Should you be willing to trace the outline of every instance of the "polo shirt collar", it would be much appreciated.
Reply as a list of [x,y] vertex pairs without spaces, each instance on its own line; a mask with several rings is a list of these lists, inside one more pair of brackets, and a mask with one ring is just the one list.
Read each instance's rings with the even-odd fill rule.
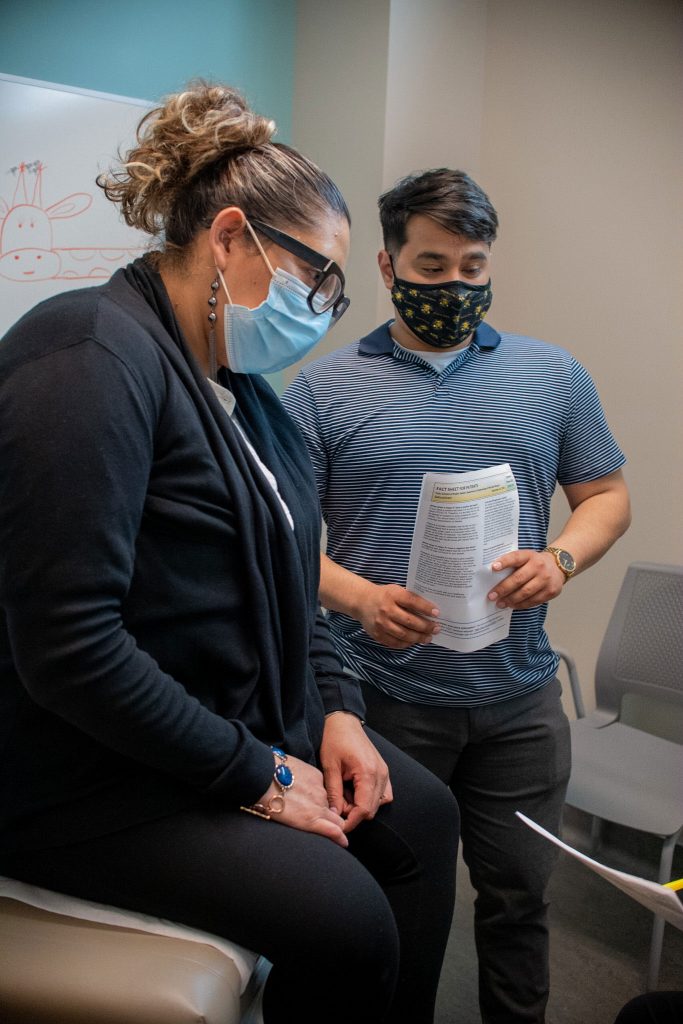
[[[365,356],[381,354],[392,354],[394,342],[389,329],[393,321],[389,320],[359,341],[359,354]],[[481,350],[493,350],[497,348],[501,340],[500,334],[488,324],[482,323],[477,328],[474,335],[473,343]]]

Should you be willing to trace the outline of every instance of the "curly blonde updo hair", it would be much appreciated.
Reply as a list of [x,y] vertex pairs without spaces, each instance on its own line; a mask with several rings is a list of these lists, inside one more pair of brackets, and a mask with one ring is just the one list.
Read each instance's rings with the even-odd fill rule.
[[287,145],[271,142],[276,123],[250,110],[241,94],[229,86],[195,81],[183,92],[167,97],[164,104],[145,115],[137,128],[137,145],[126,154],[118,170],[99,175],[97,182],[109,199],[119,204],[126,224],[163,239],[165,253],[180,255],[200,231],[209,227],[218,212],[227,206],[238,206],[249,219],[261,220],[281,228],[312,227],[331,211],[350,221],[349,212],[336,184],[311,161]]

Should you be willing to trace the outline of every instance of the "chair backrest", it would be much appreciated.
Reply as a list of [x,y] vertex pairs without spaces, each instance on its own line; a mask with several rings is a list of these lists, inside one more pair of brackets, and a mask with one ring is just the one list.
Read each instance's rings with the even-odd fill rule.
[[624,695],[631,694],[652,698],[683,707],[683,566],[638,562],[633,562],[628,567],[598,655],[595,678],[597,708],[619,713]]

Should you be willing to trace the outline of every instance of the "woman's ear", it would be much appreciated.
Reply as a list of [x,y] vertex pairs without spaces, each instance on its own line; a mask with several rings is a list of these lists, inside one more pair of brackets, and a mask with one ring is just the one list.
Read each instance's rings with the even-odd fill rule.
[[394,273],[390,255],[387,250],[381,250],[378,254],[378,264],[385,287],[389,290],[393,287],[394,279]]
[[246,229],[246,216],[240,208],[233,206],[222,209],[215,217],[209,229],[209,246],[213,262],[221,271],[225,270],[230,253],[234,246],[235,242],[243,236]]

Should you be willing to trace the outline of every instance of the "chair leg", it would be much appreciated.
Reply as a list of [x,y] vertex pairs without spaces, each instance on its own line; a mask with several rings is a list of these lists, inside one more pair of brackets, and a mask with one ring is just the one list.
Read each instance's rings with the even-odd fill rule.
[[645,991],[655,991],[657,988],[662,948],[663,946],[664,919],[660,916],[654,916],[648,968]]
[[[656,990],[658,982],[665,920],[660,916],[655,915],[653,925],[646,985],[646,991]],[[674,850],[681,833],[680,831],[664,840],[660,862],[658,881],[661,885],[670,880]]]
[[602,843],[603,821],[602,819],[596,816],[592,816],[591,821],[591,830],[590,834],[591,852],[596,853],[599,849]]

